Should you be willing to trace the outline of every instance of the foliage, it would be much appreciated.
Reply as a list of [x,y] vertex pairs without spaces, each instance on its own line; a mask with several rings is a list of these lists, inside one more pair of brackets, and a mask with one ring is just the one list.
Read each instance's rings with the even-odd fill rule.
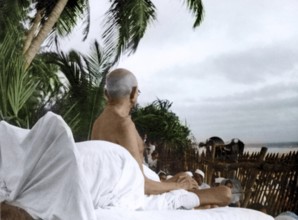
[[[113,0],[109,9],[106,14],[106,16],[103,34],[103,39],[107,48],[107,53],[114,53],[116,61],[118,60],[120,55],[124,52],[129,54],[135,52],[138,46],[140,41],[144,35],[150,23],[156,20],[156,8],[152,1],[148,0]],[[187,7],[195,16],[195,21],[193,25],[194,29],[195,28],[200,25],[203,19],[203,5],[201,0],[186,0],[185,3]]]
[[158,99],[146,107],[142,107],[136,106],[132,113],[132,117],[140,134],[144,135],[146,134],[148,139],[159,144],[165,144],[163,143],[171,144],[177,146],[182,145],[188,142],[189,140],[190,131],[188,127],[184,125],[182,125],[178,117],[170,109],[172,105],[168,100],[160,100]]
[[132,117],[135,123],[138,130],[142,136],[146,135],[149,142],[153,143],[159,147],[159,151],[162,152],[169,151],[175,154],[183,154],[184,149],[188,146],[191,141],[189,140],[190,131],[188,127],[184,125],[182,125],[178,117],[170,109],[172,105],[168,100],[160,100],[158,99],[152,103],[147,106],[142,108],[138,106],[134,109],[132,113]]
[[109,54],[114,52],[114,45],[116,45],[116,60],[123,51],[133,52],[137,49],[138,45],[146,30],[149,23],[155,19],[155,7],[153,3],[149,0],[115,0],[111,2],[111,6],[106,14],[105,26],[106,28],[103,33],[103,37],[104,41],[107,46]]
[[46,105],[50,95],[54,95],[54,93],[60,85],[56,74],[54,74],[52,66],[45,65],[42,60],[42,56],[37,58],[29,69],[24,69],[24,62],[20,45],[21,45],[21,41],[23,32],[19,30],[19,27],[8,23],[6,26],[6,30],[8,30],[4,36],[3,40],[0,44],[0,98],[1,96],[0,105],[0,119],[2,119],[22,127],[29,127],[36,122],[43,111],[43,109]]
[[64,91],[58,99],[56,99],[49,109],[63,116],[65,120],[72,129],[75,139],[78,141],[86,140],[90,138],[93,122],[102,110],[105,104],[103,92],[103,88],[105,77],[112,65],[109,61],[110,59],[104,55],[104,53],[97,42],[95,41],[90,55],[84,55],[81,53],[74,50],[66,53],[58,49],[58,53],[51,52],[43,55],[47,57],[49,63],[55,65],[59,68],[60,74],[64,76]]
[[[51,0],[47,1],[37,0],[0,0],[0,54],[0,92],[1,98],[0,117],[22,127],[31,127],[45,111],[52,110],[63,116],[72,128],[77,140],[88,140],[91,130],[92,122],[99,113],[104,105],[103,92],[103,82],[108,71],[119,59],[121,54],[135,52],[149,24],[155,19],[156,8],[150,0],[109,0],[110,7],[107,12],[103,33],[104,50],[100,48],[98,43],[94,43],[94,53],[88,56],[75,51],[67,53],[62,52],[58,47],[58,53],[47,53],[40,49],[40,45],[57,43],[57,34],[64,35],[69,34],[80,18],[84,18],[84,38],[86,38],[90,27],[89,0]],[[163,124],[164,131],[170,131],[158,139],[162,143],[173,143],[176,147],[186,142],[185,138],[189,132],[188,128],[179,127],[178,118],[169,112],[163,116],[174,122]],[[202,20],[203,8],[200,0],[187,0],[186,4],[189,10],[196,15],[195,28]],[[158,110],[161,112],[169,110],[170,106],[164,106]],[[141,124],[146,122],[140,116],[137,120]],[[60,12],[54,13],[55,8],[61,8]],[[44,28],[50,20],[52,24]],[[56,70],[60,71],[58,75]]]
[[[23,6],[27,6],[23,0],[0,0],[0,39],[2,40],[6,37],[7,32],[11,30],[11,26],[15,26],[15,28],[13,31],[20,28],[22,25],[20,21],[25,15],[26,14],[26,10],[24,10]],[[16,39],[17,41],[15,42],[22,40],[22,37],[18,39]],[[20,34],[17,35],[20,37]]]
[[[83,28],[84,40],[88,35],[90,27],[90,11],[89,0],[50,0],[46,1],[42,0],[0,0],[0,28],[1,26],[1,20],[4,20],[5,14],[13,15],[16,7],[22,8],[22,18],[18,17],[19,23],[25,24],[27,34],[23,50],[26,56],[32,56],[33,51],[33,47],[40,47],[48,36],[47,43],[53,44],[53,40],[57,40],[57,35],[64,36],[69,34],[78,23],[79,19],[83,20]],[[124,52],[135,52],[150,23],[156,19],[156,8],[151,0],[109,0],[110,7],[106,13],[102,34],[103,33],[102,37],[105,43],[106,52],[115,57],[113,61],[116,63],[120,56]],[[194,14],[195,20],[193,27],[198,27],[203,18],[203,6],[201,0],[185,0],[186,7]],[[60,3],[62,12],[55,11],[55,7]],[[14,16],[8,16],[11,20]],[[51,28],[44,28],[47,26]],[[38,40],[42,42],[37,43]],[[54,21],[53,23],[49,21]]]
[[30,110],[26,104],[38,85],[39,81],[34,79],[30,76],[29,72],[24,69],[24,61],[21,54],[19,50],[14,46],[18,40],[19,34],[17,28],[11,25],[7,30],[10,30],[4,37],[3,41],[0,44],[0,77],[1,75],[0,84],[0,95],[1,99],[0,103],[0,119],[4,119],[20,126],[25,126],[28,122],[28,118],[22,118],[20,117],[23,112]]
[[190,136],[190,129],[186,125],[182,125],[177,115],[170,110],[172,103],[167,100],[159,100],[159,99],[144,107],[137,106],[133,109],[132,114],[132,118],[135,123],[137,128],[139,132],[143,138],[147,134],[147,140],[152,143],[157,147],[156,149],[159,153],[159,169],[167,170],[174,173],[180,171],[184,170],[187,151],[192,147],[192,140]]
[[[69,34],[78,21],[78,19],[81,19],[85,17],[88,20],[85,22],[86,26],[84,28],[84,33],[87,34],[89,29],[90,19],[89,6],[88,1],[82,0],[68,0],[68,1],[60,17],[60,18],[56,24],[53,29],[55,31],[56,29],[60,35],[64,36],[68,34]],[[51,14],[51,13],[53,9],[57,3],[57,0],[44,1],[40,0],[36,0],[32,2],[36,4],[33,10],[42,11],[42,19],[41,21],[43,25],[45,22]]]

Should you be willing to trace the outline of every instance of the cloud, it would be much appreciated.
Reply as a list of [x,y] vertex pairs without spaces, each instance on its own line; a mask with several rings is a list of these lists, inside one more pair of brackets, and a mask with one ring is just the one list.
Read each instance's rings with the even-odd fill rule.
[[[276,84],[264,87],[260,89],[246,92],[240,92],[233,95],[219,97],[207,99],[188,105],[185,109],[183,105],[174,105],[175,109],[183,119],[186,119],[196,137],[201,141],[209,137],[216,135],[221,137],[226,141],[236,137],[249,142],[256,142],[265,141],[269,142],[282,141],[297,141],[298,123],[298,88],[296,83],[285,85]],[[192,120],[187,120],[188,117]]]
[[122,63],[136,73],[142,90],[141,103],[146,104],[158,98],[167,99],[173,102],[172,110],[180,117],[181,121],[186,121],[199,141],[203,141],[212,136],[217,135],[227,141],[236,136],[246,142],[252,142],[297,141],[298,127],[298,26],[296,26],[298,5],[296,0],[289,0],[282,2],[275,0],[264,0],[256,2],[249,0],[238,1],[234,0],[220,1],[211,0],[204,2],[206,12],[204,21],[200,27],[194,31],[191,27],[192,19],[185,8],[172,1],[155,1],[158,9],[158,21],[149,29],[136,54],[129,58],[126,62]]
[[[123,57],[119,66],[129,69],[136,74],[142,92],[138,102],[143,105],[150,103],[158,98],[170,100],[173,104],[172,110],[179,116],[181,120],[187,122],[198,140],[202,141],[212,136],[217,135],[227,141],[232,138],[237,137],[246,142],[263,141],[297,141],[298,137],[298,30],[297,22],[298,18],[298,7],[297,0],[262,0],[258,1],[244,0],[240,1],[236,0],[217,1],[213,0],[203,1],[205,8],[205,17],[203,22],[196,30],[192,28],[194,18],[181,1],[177,0],[153,0],[157,9],[157,21],[151,24],[140,44],[136,53],[129,57]],[[102,2],[91,0],[91,9],[102,8]],[[93,19],[92,27],[98,27],[102,22],[102,16]],[[98,36],[98,29],[93,29],[90,38]],[[92,10],[93,15],[98,13],[98,10]],[[77,41],[74,47],[78,47]],[[86,50],[85,44],[82,50]]]
[[218,56],[209,58],[206,62],[202,63],[202,69],[206,74],[212,72],[212,74],[216,74],[227,77],[225,78],[236,83],[246,84],[251,83],[260,82],[265,80],[269,77],[283,77],[286,73],[295,69],[295,67],[297,71],[298,61],[296,58],[298,55],[298,48],[293,47],[292,45],[298,42],[284,42],[283,45],[276,43],[273,45],[267,45],[263,47],[253,48],[241,51],[230,51],[225,54],[219,54]]

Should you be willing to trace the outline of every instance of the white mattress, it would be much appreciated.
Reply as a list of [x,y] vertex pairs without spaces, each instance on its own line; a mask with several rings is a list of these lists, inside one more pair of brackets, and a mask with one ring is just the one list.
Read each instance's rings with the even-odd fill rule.
[[107,220],[273,220],[274,218],[268,215],[261,212],[249,209],[241,208],[223,207],[225,208],[218,208],[203,210],[181,210],[167,211],[163,210],[159,211],[131,211],[118,209],[108,210],[96,210],[96,216],[98,220],[102,219]]

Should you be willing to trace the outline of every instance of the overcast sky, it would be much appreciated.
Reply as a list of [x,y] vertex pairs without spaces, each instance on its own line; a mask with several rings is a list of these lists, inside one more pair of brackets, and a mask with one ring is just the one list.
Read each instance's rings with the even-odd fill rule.
[[139,103],[143,106],[157,99],[166,99],[173,102],[172,111],[178,115],[182,122],[187,124],[198,141],[203,141],[212,136],[219,136],[227,143],[233,138],[238,138],[246,143],[261,142],[298,141],[298,0],[226,0],[222,1],[214,0],[207,0],[203,1],[205,9],[204,21],[195,31],[192,27],[194,19],[181,0],[153,0],[157,8],[157,21],[150,26],[136,53],[122,59],[118,67],[128,68],[137,76],[141,93]]

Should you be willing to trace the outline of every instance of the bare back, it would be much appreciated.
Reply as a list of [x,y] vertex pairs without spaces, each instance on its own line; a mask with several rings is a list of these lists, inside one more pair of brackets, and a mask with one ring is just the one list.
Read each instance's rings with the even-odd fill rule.
[[102,113],[97,119],[93,125],[91,140],[103,140],[112,142],[120,145],[127,149],[137,161],[140,166],[142,165],[143,157],[144,144],[136,129],[136,128],[130,116],[122,116],[112,109],[110,108],[109,110],[105,109]]

